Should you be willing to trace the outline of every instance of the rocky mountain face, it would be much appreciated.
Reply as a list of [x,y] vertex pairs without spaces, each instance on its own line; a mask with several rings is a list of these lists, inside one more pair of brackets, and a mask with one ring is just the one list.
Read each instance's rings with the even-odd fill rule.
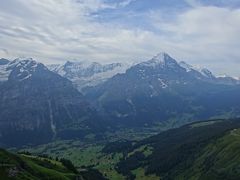
[[104,82],[108,79],[119,73],[124,73],[129,66],[126,64],[119,63],[105,64],[104,65],[96,62],[73,62],[67,61],[65,64],[61,65],[57,64],[49,65],[48,67],[51,71],[55,72],[64,77],[72,81],[75,86],[81,92],[83,88],[95,86]]
[[224,79],[220,79],[214,76],[209,70],[205,69],[200,71],[193,68],[189,65],[183,62],[179,63],[174,59],[165,53],[161,53],[148,61],[140,63],[131,67],[123,74],[118,74],[101,85],[87,89],[86,94],[89,99],[95,103],[97,108],[104,113],[109,115],[119,126],[150,126],[161,123],[166,124],[171,127],[179,125],[190,121],[206,119],[218,116],[227,117],[240,115],[240,104],[238,100],[240,97],[240,91],[239,81],[234,81],[230,83]]
[[0,142],[5,145],[19,145],[31,143],[36,144],[50,141],[56,138],[65,138],[82,137],[91,131],[98,132],[101,123],[96,122],[99,120],[96,113],[85,100],[82,94],[77,91],[69,80],[57,74],[50,71],[42,64],[37,62],[32,59],[17,59],[13,61],[2,63],[2,59],[0,67],[1,71],[0,98]]

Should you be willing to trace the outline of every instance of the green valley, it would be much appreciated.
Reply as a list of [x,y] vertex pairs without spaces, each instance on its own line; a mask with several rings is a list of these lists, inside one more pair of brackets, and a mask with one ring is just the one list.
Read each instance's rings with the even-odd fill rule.
[[45,154],[53,158],[63,158],[71,160],[78,169],[91,168],[95,169],[102,173],[105,178],[114,180],[129,179],[144,179],[148,180],[157,179],[201,179],[238,179],[240,176],[239,164],[240,160],[240,123],[239,119],[229,120],[224,120],[213,120],[193,123],[174,129],[162,132],[160,134],[139,140],[119,140],[108,143],[83,144],[79,141],[60,141],[53,143],[42,145],[33,148],[23,149],[36,155]]

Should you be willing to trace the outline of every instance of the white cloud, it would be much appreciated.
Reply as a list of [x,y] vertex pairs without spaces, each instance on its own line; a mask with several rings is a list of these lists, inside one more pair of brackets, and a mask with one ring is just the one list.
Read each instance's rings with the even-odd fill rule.
[[240,53],[239,49],[240,45],[240,40],[239,36],[240,28],[240,9],[232,9],[215,7],[207,6],[209,7],[200,6],[187,11],[182,14],[178,15],[176,19],[170,22],[162,21],[157,21],[157,17],[161,16],[161,14],[155,14],[153,21],[154,26],[161,31],[165,39],[168,44],[166,47],[169,51],[174,53],[177,57],[181,57],[183,59],[187,59],[191,62],[195,64],[201,64],[209,67],[213,69],[217,72],[218,70],[222,72],[224,69],[223,64],[227,65],[235,62],[236,68],[231,71],[227,70],[229,74],[230,73],[240,75],[240,71],[239,73],[236,67],[240,65]]
[[[46,63],[70,59],[86,59],[106,62],[120,60],[118,61],[142,60],[150,57],[162,50],[168,52],[177,58],[186,59],[191,63],[206,65],[222,74],[225,69],[229,74],[239,75],[237,66],[240,62],[240,54],[239,50],[240,44],[239,38],[240,26],[240,9],[233,9],[214,7],[197,6],[170,19],[165,19],[160,12],[155,10],[143,15],[136,16],[137,20],[141,17],[154,29],[128,26],[128,22],[109,21],[101,22],[95,19],[93,14],[105,9],[117,9],[129,5],[132,1],[128,0],[117,3],[108,4],[102,0],[9,0],[7,1],[0,1],[0,50],[0,56],[6,57],[29,56],[34,57]],[[228,61],[232,68],[223,68]]]
[[[32,1],[21,0],[17,1],[24,13],[16,13],[13,1],[11,0],[7,3],[0,1],[6,6],[0,6],[6,9],[0,12],[0,28],[1,48],[7,48],[13,57],[20,56],[32,56],[43,60],[47,59],[54,60],[66,60],[67,58],[105,60],[127,57],[128,46],[137,46],[137,43],[142,44],[141,39],[145,32],[141,33],[134,30],[130,30],[106,23],[100,23],[93,20],[89,14],[90,14],[99,10],[109,8],[117,8],[117,6],[125,6],[131,1],[125,1],[115,7],[106,4],[99,0],[81,0],[77,1],[69,0],[30,0]],[[1,53],[0,55],[4,56],[5,54]]]

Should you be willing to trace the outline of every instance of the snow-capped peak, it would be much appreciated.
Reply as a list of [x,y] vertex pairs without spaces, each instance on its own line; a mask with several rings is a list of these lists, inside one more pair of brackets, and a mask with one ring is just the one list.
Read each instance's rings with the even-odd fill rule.
[[35,71],[37,68],[41,67],[45,69],[47,68],[43,65],[44,64],[38,62],[35,60],[31,58],[24,59],[22,58],[18,58],[14,60],[9,63],[7,69],[10,69],[17,68],[21,71],[27,70],[31,71]]
[[152,62],[158,63],[161,64],[165,64],[165,65],[169,63],[175,63],[173,64],[177,63],[175,60],[166,53],[164,52],[162,52],[158,54],[152,58]]
[[90,86],[94,86],[105,81],[110,78],[119,73],[125,73],[127,69],[128,69],[130,65],[120,63],[102,64],[95,62],[82,61],[78,62],[67,61],[65,64],[61,65],[50,65],[48,66],[49,70],[53,71],[66,78],[67,78],[73,82],[78,88],[80,91],[83,87]]
[[43,67],[45,66],[37,62],[31,58],[18,58],[12,61],[6,60],[3,61],[5,62],[0,65],[0,81],[7,81],[8,79],[12,79],[23,80],[27,79],[32,76],[32,73],[35,72],[38,67]]
[[160,53],[155,56],[150,60],[145,62],[140,63],[141,66],[144,66],[153,67],[153,68],[161,66],[162,67],[173,67],[177,65],[178,63],[171,57],[167,54],[167,53],[164,52]]
[[31,58],[24,59],[22,58],[18,58],[14,60],[9,63],[8,68],[20,67],[20,66],[24,68],[34,66],[34,67],[37,66],[38,63],[34,60]]
[[153,59],[160,62],[164,62],[166,57],[170,57],[169,56],[168,54],[164,52],[161,52],[159,53],[152,58]]
[[5,80],[10,79],[12,79],[21,81],[25,80],[29,78],[33,75],[33,73],[39,69],[47,69],[43,64],[39,63],[31,58],[18,58],[8,63],[5,67],[5,71],[8,76],[9,77]]
[[115,68],[119,68],[123,66],[123,64],[119,63],[105,64],[101,64],[97,62],[85,62],[87,61],[75,62],[67,61],[62,67],[61,71],[65,71],[64,72],[60,73],[68,78],[81,77],[89,77],[95,74],[102,73],[102,72],[111,71],[115,69]]

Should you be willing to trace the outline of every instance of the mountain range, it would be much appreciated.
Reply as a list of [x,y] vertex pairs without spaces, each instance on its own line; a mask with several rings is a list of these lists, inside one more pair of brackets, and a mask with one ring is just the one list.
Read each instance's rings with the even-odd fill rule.
[[179,63],[174,59],[164,52],[149,60],[135,65],[131,67],[123,74],[118,74],[102,84],[89,88],[85,88],[84,94],[103,114],[107,114],[112,119],[120,126],[147,126],[155,126],[159,124],[172,127],[196,120],[202,120],[217,117],[234,117],[239,115],[239,103],[237,99],[240,97],[239,85],[239,81],[232,78],[230,82],[224,78],[215,77],[210,71],[205,69],[198,71],[185,63]]
[[[114,76],[118,74],[123,74],[129,69],[139,64],[146,65],[154,66],[163,63],[164,59],[168,57],[172,59],[168,54],[163,52],[155,56],[150,60],[140,63],[121,63],[101,64],[97,62],[80,61],[80,62],[67,61],[66,63],[62,64],[53,64],[47,65],[48,69],[72,81],[80,91],[87,87],[93,87],[97,85],[101,84]],[[187,71],[189,75],[194,76],[199,79],[205,80],[221,84],[239,84],[239,79],[230,76],[224,75],[220,76],[216,76],[209,70],[205,68],[197,68],[188,64],[184,61],[178,62],[173,62],[176,63]]]
[[217,77],[207,69],[197,69],[184,62],[178,62],[166,53],[161,53],[149,60],[131,65],[127,65],[119,63],[107,64],[75,62],[67,62],[62,65],[45,65],[32,59],[23,59],[19,58],[12,61],[5,59],[0,59],[0,143],[3,145],[15,146],[19,145],[44,143],[57,139],[65,139],[84,138],[90,134],[93,134],[95,138],[104,138],[108,132],[125,129],[147,128],[149,129],[157,127],[161,129],[166,129],[180,126],[185,123],[212,118],[221,117],[227,118],[240,116],[240,85],[239,80],[229,77]]
[[73,62],[67,61],[64,65],[58,64],[52,64],[47,66],[49,70],[50,70],[72,81],[73,83],[80,92],[84,87],[89,87],[95,86],[104,82],[108,79],[119,73],[125,73],[126,69],[130,66],[128,64],[118,63],[106,64],[102,64],[95,62],[88,62],[84,61],[80,62]]

